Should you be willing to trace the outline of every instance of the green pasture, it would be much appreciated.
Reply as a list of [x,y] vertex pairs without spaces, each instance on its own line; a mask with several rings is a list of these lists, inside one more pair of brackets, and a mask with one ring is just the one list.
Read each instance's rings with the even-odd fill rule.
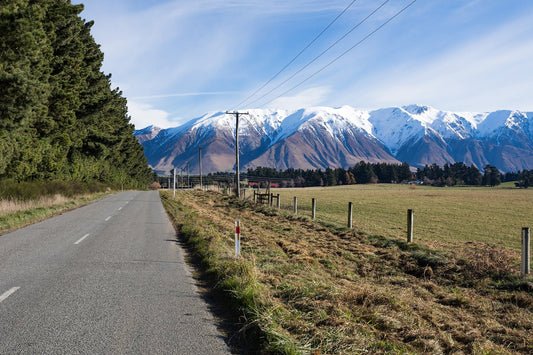
[[493,243],[507,248],[521,249],[521,227],[533,227],[533,189],[515,189],[511,183],[497,188],[481,187],[448,187],[412,186],[400,184],[371,184],[313,188],[272,189],[273,194],[279,194],[282,207],[287,209],[285,213],[292,213],[293,197],[298,199],[298,215],[311,217],[312,197],[317,199],[316,222],[337,227],[346,226],[348,217],[348,203],[353,202],[353,228],[361,233],[400,237],[406,237],[407,209],[414,209],[414,239],[426,241],[449,242],[478,242]]

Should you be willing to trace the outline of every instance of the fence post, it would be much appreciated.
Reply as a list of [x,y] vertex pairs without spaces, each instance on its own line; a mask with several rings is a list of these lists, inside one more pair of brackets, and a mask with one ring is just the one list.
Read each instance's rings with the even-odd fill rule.
[[278,209],[282,208],[280,206],[280,194],[277,194],[277,209]]
[[316,198],[312,198],[312,219],[314,220],[316,216]]
[[348,228],[352,229],[353,225],[352,221],[353,222],[352,218],[353,214],[353,202],[349,202],[348,207]]
[[257,203],[257,193],[254,189],[253,193],[254,191],[254,195],[253,199],[254,203]]
[[413,228],[414,216],[414,212],[412,209],[408,209],[407,216],[407,241],[410,243],[414,242],[413,241]]
[[526,227],[522,228],[522,254],[521,275],[523,276],[530,273],[530,229],[529,227]]
[[294,203],[293,206],[294,210],[294,214],[297,214],[297,198],[295,195],[294,199]]

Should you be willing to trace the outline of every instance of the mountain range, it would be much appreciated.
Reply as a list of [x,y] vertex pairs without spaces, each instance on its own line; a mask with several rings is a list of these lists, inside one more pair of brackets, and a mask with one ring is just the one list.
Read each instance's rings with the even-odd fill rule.
[[[297,168],[305,169],[348,168],[363,160],[368,162],[407,163],[415,168],[435,163],[442,166],[446,163],[463,162],[469,166],[473,164],[481,169],[490,163],[504,172],[533,168],[533,113],[509,110],[480,113],[442,111],[422,104],[371,110],[361,110],[348,106],[338,108],[316,107],[290,111],[286,110],[256,109],[248,110],[246,115],[240,115],[239,134],[241,172],[249,167],[270,167],[278,169]],[[134,134],[144,147],[144,152],[150,165],[160,173],[168,173],[173,167],[184,168],[188,161],[191,174],[199,172],[199,147],[202,152],[202,173],[232,171],[235,167],[235,115],[217,112],[193,119],[178,127],[163,129],[151,126],[135,131]]]

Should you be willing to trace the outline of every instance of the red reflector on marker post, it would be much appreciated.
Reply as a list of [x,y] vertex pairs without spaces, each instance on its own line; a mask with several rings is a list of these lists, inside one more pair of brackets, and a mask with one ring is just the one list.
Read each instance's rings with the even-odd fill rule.
[[238,257],[240,254],[240,220],[238,219],[236,220],[235,221],[235,257]]

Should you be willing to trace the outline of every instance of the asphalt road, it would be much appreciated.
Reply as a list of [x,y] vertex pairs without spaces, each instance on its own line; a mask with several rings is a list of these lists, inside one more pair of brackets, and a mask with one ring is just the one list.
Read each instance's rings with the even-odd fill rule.
[[230,353],[223,338],[216,328],[215,321],[206,304],[200,297],[179,245],[175,243],[175,233],[165,213],[157,192],[123,192],[78,209],[5,235],[0,235],[0,354],[78,354],[217,354]]

